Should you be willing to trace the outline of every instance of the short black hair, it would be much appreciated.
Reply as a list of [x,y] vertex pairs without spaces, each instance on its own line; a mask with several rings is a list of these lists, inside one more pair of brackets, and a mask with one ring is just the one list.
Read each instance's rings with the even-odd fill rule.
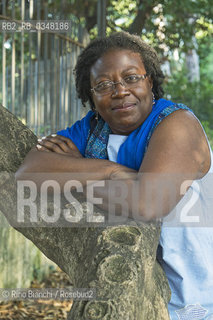
[[94,105],[90,89],[91,89],[90,80],[90,72],[91,68],[99,58],[103,56],[106,52],[112,49],[126,49],[140,54],[143,63],[147,73],[151,78],[153,82],[153,86],[152,90],[156,99],[162,98],[164,92],[162,86],[163,81],[164,77],[162,70],[161,72],[160,63],[156,51],[138,36],[123,31],[121,32],[117,32],[107,37],[103,38],[98,38],[90,42],[90,43],[80,54],[77,61],[74,72],[75,74],[76,88],[78,96],[81,100],[84,107],[85,103],[89,101],[91,109],[94,109]]

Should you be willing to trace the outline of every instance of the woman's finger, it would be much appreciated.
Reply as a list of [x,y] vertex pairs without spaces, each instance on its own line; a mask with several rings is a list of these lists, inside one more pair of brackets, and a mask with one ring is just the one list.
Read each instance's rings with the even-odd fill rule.
[[65,146],[61,146],[61,144],[50,140],[50,139],[47,138],[42,140],[40,138],[38,141],[38,145],[42,145],[40,146],[44,147],[53,152],[59,153],[63,154],[67,152],[63,150],[63,147],[67,148],[69,148]]
[[[44,145],[47,147],[50,147],[52,151],[53,146],[54,148],[55,153],[56,152],[60,150],[58,149],[59,148],[64,152],[67,153],[69,152],[69,148],[66,143],[62,140],[56,137],[54,137],[48,136],[50,137],[46,137],[42,139],[38,139],[39,144]],[[53,144],[54,146],[54,144],[58,146],[59,147],[58,148],[57,148],[54,147]]]
[[37,144],[36,147],[37,151],[42,151],[51,152],[51,150],[49,150],[49,149],[45,147],[40,145],[41,144]]
[[52,135],[45,137],[42,138],[38,140],[40,144],[41,143],[45,143],[46,141],[50,141],[58,145],[61,149],[63,151],[66,153],[70,153],[71,151],[75,151],[79,152],[78,148],[76,146],[70,139],[63,136],[61,136],[56,134],[52,134]]
[[51,136],[45,137],[49,139],[52,138],[54,138],[58,140],[56,141],[61,140],[66,143],[68,147],[72,150],[74,150],[79,151],[77,147],[73,142],[72,140],[66,137],[60,135],[54,134],[49,135]]
[[66,142],[70,149],[78,151],[78,149],[76,145],[74,144],[72,140],[68,138],[63,136],[57,135],[57,137],[65,142]]

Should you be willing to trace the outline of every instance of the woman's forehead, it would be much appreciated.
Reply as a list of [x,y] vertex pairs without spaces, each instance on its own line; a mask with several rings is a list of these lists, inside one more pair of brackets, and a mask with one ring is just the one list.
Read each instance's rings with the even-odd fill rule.
[[112,72],[110,71],[116,70],[133,69],[144,69],[145,72],[145,70],[144,65],[142,61],[142,59],[139,53],[130,50],[124,49],[111,49],[105,53],[95,62],[91,68],[91,75],[95,76],[96,75],[98,74]]

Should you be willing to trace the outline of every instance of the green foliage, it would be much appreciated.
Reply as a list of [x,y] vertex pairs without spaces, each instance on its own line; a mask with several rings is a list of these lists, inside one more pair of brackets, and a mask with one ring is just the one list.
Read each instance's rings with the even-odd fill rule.
[[173,61],[170,63],[171,71],[171,76],[166,82],[164,87],[166,95],[173,100],[177,102],[181,102],[187,105],[193,110],[200,120],[209,123],[209,128],[213,129],[213,76],[212,78],[213,70],[213,44],[209,45],[211,39],[209,36],[208,41],[206,37],[204,42],[202,39],[198,41],[198,45],[199,49],[198,52],[200,56],[200,82],[189,82],[187,75],[187,70],[186,66],[184,62],[184,58],[182,58],[182,62],[177,63]]
[[213,100],[213,94],[212,85],[207,78],[201,79],[201,82],[196,82],[192,83],[188,81],[186,73],[182,69],[181,71],[173,74],[172,79],[167,82],[165,86],[165,91],[167,96],[172,98],[174,101],[183,103],[190,107],[199,117],[202,120],[209,120],[213,125],[213,112],[212,108]]
[[[208,36],[213,33],[212,21],[213,13],[213,7],[211,4],[212,0],[184,0],[180,1],[172,0],[162,0],[160,3],[156,0],[106,0],[107,30],[108,34],[117,30],[126,30],[141,35],[154,45],[158,50],[167,51],[176,48],[187,51],[193,45],[192,40],[192,36],[196,33],[203,38]],[[51,13],[52,19],[65,18],[74,20],[78,23],[85,25],[92,39],[97,35],[97,0],[46,0],[41,3],[41,19],[44,19],[45,5]],[[16,19],[20,19],[21,12],[19,4],[14,1],[9,1],[7,5],[7,15],[12,17],[12,10],[11,3],[15,3],[15,13]],[[37,19],[36,9],[33,19]],[[26,10],[30,3],[26,2]]]
[[213,150],[213,129],[210,128],[210,124],[209,121],[201,121],[203,127],[205,131],[209,141],[212,148]]
[[201,32],[207,36],[212,33],[211,26],[212,26],[213,8],[211,4],[211,0],[185,0],[181,1],[171,0],[164,0],[160,2],[155,0],[138,0],[134,1],[128,0],[110,0],[107,9],[107,14],[108,32],[110,32],[121,29],[129,31],[133,33],[141,34],[145,38],[151,42],[157,49],[163,51],[176,48],[186,51],[193,46],[192,37],[197,32]]
[[183,103],[192,109],[196,116],[198,117],[202,124],[213,149],[213,92],[212,87],[213,89],[213,82],[212,84],[206,76],[199,82],[190,83],[187,79],[187,74],[183,72],[183,70],[174,74],[173,75],[172,80],[168,81],[164,87],[165,91],[167,97],[174,101]]
[[113,31],[128,30],[134,19],[136,10],[137,10],[137,1],[126,0],[122,0],[118,1],[112,0],[110,5],[107,8],[107,21],[108,25],[107,34],[109,34]]
[[213,112],[212,108],[213,102],[213,92],[212,88],[213,84],[207,77],[201,75],[201,81],[192,83],[188,81],[187,76],[187,72],[184,68],[180,71],[172,74],[172,79],[169,79],[164,87],[166,95],[174,101],[181,102],[185,104],[192,109],[199,118],[203,121],[208,121],[213,127]]
[[199,39],[198,44],[199,44],[198,48],[198,52],[200,60],[201,76],[202,76],[206,78],[211,82],[213,81],[213,43],[212,41],[213,37],[205,37],[201,39]]

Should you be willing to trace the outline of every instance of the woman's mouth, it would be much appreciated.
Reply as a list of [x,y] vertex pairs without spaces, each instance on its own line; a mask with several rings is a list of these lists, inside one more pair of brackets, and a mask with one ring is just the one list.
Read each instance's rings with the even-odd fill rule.
[[117,105],[113,107],[112,108],[113,111],[122,111],[129,110],[135,107],[136,105],[136,103],[130,102],[125,102],[125,103]]

